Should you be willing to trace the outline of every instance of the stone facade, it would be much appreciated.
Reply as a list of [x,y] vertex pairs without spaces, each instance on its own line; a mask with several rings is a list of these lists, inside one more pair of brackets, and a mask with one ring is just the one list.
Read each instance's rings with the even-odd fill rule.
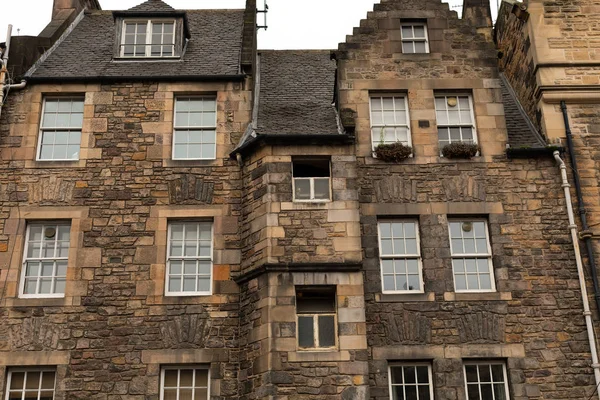
[[[511,160],[506,155],[508,139],[496,50],[485,22],[472,25],[439,0],[381,0],[333,55],[337,63],[336,107],[345,124],[346,141],[328,142],[313,131],[295,141],[261,142],[246,151],[237,146],[255,123],[256,80],[265,79],[245,56],[246,79],[173,82],[167,79],[52,84],[35,82],[9,96],[0,116],[0,341],[0,389],[5,393],[8,370],[17,366],[53,366],[57,372],[56,399],[129,400],[159,400],[161,366],[202,365],[209,367],[211,400],[382,400],[390,397],[390,366],[396,363],[427,363],[436,400],[466,399],[464,362],[502,362],[506,367],[510,399],[585,399],[594,392],[594,377],[560,175],[551,155]],[[45,220],[71,220],[70,250],[65,297],[49,299],[21,298],[19,294],[27,222]],[[213,221],[213,294],[204,296],[166,296],[165,282],[169,220]],[[378,222],[399,218],[418,220],[423,290],[412,293],[383,293]],[[495,290],[468,293],[455,290],[448,222],[454,218],[476,218],[487,221]],[[176,95],[215,94],[217,105],[217,159],[172,161],[174,102]],[[36,162],[43,96],[63,94],[85,97],[80,159],[72,162]],[[388,163],[373,157],[370,98],[382,94],[406,95],[413,156],[400,163]],[[441,158],[434,97],[439,93],[470,96],[480,152],[470,160]],[[335,344],[324,349],[299,346],[298,300],[302,290],[333,291]],[[330,163],[331,200],[322,202],[294,201],[293,163],[299,157],[326,158]],[[591,135],[581,154],[589,154],[585,177],[591,194],[595,179],[593,134],[600,125],[593,103],[570,108],[574,127]],[[401,26],[405,20],[427,25],[429,54],[403,54]],[[524,80],[513,85],[520,96],[532,97],[533,74],[519,74]],[[510,59],[524,67],[529,45],[522,45]],[[522,102],[533,117],[537,105]],[[468,15],[488,15],[480,9]]]

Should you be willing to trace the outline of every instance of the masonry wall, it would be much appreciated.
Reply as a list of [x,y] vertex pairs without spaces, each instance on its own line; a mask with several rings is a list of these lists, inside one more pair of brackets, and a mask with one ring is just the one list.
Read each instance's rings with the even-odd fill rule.
[[[224,399],[237,398],[239,359],[239,288],[231,278],[239,273],[241,258],[238,219],[241,214],[241,177],[238,166],[228,155],[248,123],[250,114],[249,94],[241,83],[192,83],[172,84],[145,82],[104,85],[31,85],[23,91],[11,93],[0,124],[1,167],[0,182],[1,217],[0,224],[0,291],[2,298],[0,313],[0,387],[4,391],[6,367],[33,365],[57,365],[57,399],[106,399],[119,397],[131,399],[159,399],[160,365],[188,363],[210,366],[212,396]],[[55,299],[23,299],[17,297],[26,222],[49,219],[70,220],[72,228],[65,298]],[[167,223],[171,219],[198,219],[214,221],[213,296],[169,297],[164,295]],[[179,93],[216,94],[218,103],[217,122],[217,159],[213,161],[170,162],[174,95]],[[42,96],[80,93],[86,99],[80,161],[47,163],[35,161]]]
[[[507,137],[495,51],[491,42],[461,20],[441,2],[382,1],[338,50],[341,108],[351,109],[356,116],[358,179],[363,255],[370,393],[370,399],[389,399],[388,367],[394,362],[431,362],[436,399],[466,399],[463,363],[467,360],[498,360],[507,363],[511,399],[583,398],[593,393],[594,385],[577,277],[558,171],[551,157],[537,160],[508,160],[505,155]],[[419,223],[424,286],[423,294],[382,294],[377,221],[395,218],[416,218]],[[492,249],[496,291],[488,293],[456,293],[454,288],[447,220],[452,217],[487,219]],[[398,93],[407,96],[414,157],[397,164],[385,163],[372,157],[369,106],[369,94]],[[472,94],[480,154],[470,160],[449,160],[439,156],[434,94],[448,90]],[[402,18],[427,21],[431,54],[400,54],[399,29]]]

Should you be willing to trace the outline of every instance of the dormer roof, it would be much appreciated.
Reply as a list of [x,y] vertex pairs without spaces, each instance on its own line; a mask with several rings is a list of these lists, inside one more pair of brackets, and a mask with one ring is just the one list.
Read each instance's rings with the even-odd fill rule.
[[162,0],[147,0],[147,1],[131,8],[126,11],[141,12],[172,12],[177,11]]

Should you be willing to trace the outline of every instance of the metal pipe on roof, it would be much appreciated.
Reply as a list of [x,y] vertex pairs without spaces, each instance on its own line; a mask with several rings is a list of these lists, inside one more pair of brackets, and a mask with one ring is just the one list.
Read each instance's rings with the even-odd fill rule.
[[8,59],[13,26],[9,23],[8,27],[6,39],[6,47],[2,57],[0,68],[0,115],[1,117],[2,108],[4,101],[4,91],[7,72]]

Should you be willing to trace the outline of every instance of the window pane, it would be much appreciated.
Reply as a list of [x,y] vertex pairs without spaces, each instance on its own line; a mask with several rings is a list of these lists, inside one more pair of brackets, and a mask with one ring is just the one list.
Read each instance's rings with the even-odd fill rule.
[[455,280],[456,290],[467,290],[466,277],[465,275],[455,275]]
[[504,384],[495,384],[493,385],[494,389],[495,400],[505,400],[507,399],[506,395],[505,386]]
[[399,384],[403,383],[403,368],[401,367],[392,367],[391,369],[392,379],[392,383],[395,384]]
[[405,39],[409,39],[413,38],[412,26],[408,25],[406,26],[402,26],[402,38]]
[[179,386],[182,387],[192,387],[193,381],[194,370],[188,369],[183,369],[181,370],[180,371],[180,381]]
[[208,371],[203,369],[198,369],[194,372],[196,372],[196,378],[195,383],[196,387],[207,387],[208,385]]
[[40,381],[41,373],[38,371],[28,371],[26,377],[26,381],[25,388],[28,389],[39,389],[40,385]]
[[320,179],[314,179],[314,191],[315,199],[326,200],[326,199],[330,199],[330,191],[329,178],[322,178]]
[[413,399],[417,399],[417,393],[416,386],[405,386],[406,400]]
[[177,400],[177,390],[175,389],[165,389],[164,392],[164,400]]
[[418,390],[419,394],[419,400],[429,400],[431,399],[430,394],[430,390],[429,385],[425,386],[419,386]]
[[481,394],[481,398],[484,399],[493,399],[492,389],[492,385],[490,384],[483,384],[480,386]]
[[169,291],[172,292],[180,292],[181,290],[181,278],[176,278],[173,277],[169,278]]
[[503,366],[501,365],[493,365],[491,366],[492,372],[492,377],[494,382],[504,382]]
[[422,41],[419,41],[415,42],[415,53],[425,53],[427,52],[426,47],[426,42]]
[[417,38],[424,38],[425,36],[425,30],[424,26],[415,26],[413,27],[414,31],[414,36]]
[[24,387],[25,373],[23,372],[15,372],[11,374],[11,380],[10,389],[21,389]]
[[484,399],[479,396],[479,389],[478,385],[468,385],[467,389],[468,395],[468,400],[482,400]]
[[298,316],[298,342],[300,347],[305,348],[314,348],[314,322],[312,316]]
[[411,366],[408,366],[404,367],[404,375],[405,383],[416,383],[416,371],[415,367]]
[[179,393],[179,400],[193,400],[192,397],[193,389],[181,389]]
[[204,400],[208,399],[208,392],[206,388],[201,388],[203,389],[196,389],[195,392],[195,399],[193,400]]
[[335,318],[332,316],[318,316],[319,326],[319,347],[331,347],[335,345]]
[[311,198],[310,187],[310,181],[307,179],[295,179],[295,199],[302,200],[308,200]]

